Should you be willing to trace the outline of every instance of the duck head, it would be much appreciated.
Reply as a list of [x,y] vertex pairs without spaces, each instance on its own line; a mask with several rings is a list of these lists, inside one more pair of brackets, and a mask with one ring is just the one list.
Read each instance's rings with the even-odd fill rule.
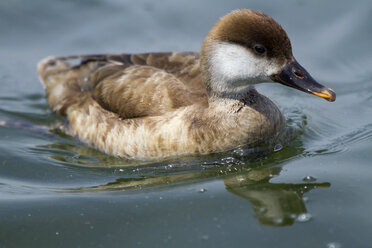
[[325,87],[314,80],[311,76],[296,60],[293,55],[290,41],[285,31],[275,20],[263,13],[246,9],[242,9],[234,11],[220,19],[208,34],[203,43],[201,51],[201,68],[203,79],[209,95],[222,95],[237,96],[247,91],[251,85],[263,82],[277,82],[285,85],[323,98],[329,101],[334,101],[336,96],[333,90]]

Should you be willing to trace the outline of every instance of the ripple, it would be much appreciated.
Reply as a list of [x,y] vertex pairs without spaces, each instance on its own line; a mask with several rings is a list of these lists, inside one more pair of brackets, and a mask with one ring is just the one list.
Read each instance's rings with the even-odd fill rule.
[[304,155],[309,156],[313,156],[323,154],[329,154],[343,152],[347,151],[350,146],[356,143],[362,142],[368,140],[372,138],[372,123],[370,123],[354,130],[346,134],[336,138],[325,144],[319,145],[318,144],[313,148],[308,148],[305,152],[304,150]]

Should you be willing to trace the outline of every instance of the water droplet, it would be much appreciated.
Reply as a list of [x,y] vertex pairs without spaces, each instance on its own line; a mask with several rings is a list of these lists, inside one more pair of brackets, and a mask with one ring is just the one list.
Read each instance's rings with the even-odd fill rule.
[[327,244],[327,248],[341,248],[342,247],[340,243],[335,242],[331,242]]
[[159,199],[162,200],[164,198],[160,196]]
[[239,176],[236,178],[238,182],[246,181],[245,180],[245,178],[243,176]]
[[307,222],[311,220],[312,216],[310,213],[303,213],[299,215],[298,215],[296,219],[296,221],[301,222]]
[[296,214],[291,214],[288,216],[292,219],[296,219],[297,215],[296,217]]
[[262,214],[266,212],[267,211],[266,208],[262,207],[261,207],[257,209],[257,214]]
[[283,223],[285,221],[281,218],[277,218],[279,219],[275,219],[274,222],[275,224],[279,225]]
[[57,235],[59,235],[59,232],[54,233]]
[[280,151],[283,147],[282,145],[278,143],[279,144],[275,144],[274,149],[273,147],[274,152]]
[[303,202],[305,202],[305,203],[309,201],[309,197],[303,196],[305,197],[302,197]]
[[207,235],[202,235],[201,238],[203,240],[208,240],[209,238],[209,236]]
[[303,178],[303,181],[308,182],[313,182],[317,180],[315,177],[309,176],[307,176]]
[[199,193],[203,193],[207,191],[207,189],[203,188],[202,188],[198,190]]

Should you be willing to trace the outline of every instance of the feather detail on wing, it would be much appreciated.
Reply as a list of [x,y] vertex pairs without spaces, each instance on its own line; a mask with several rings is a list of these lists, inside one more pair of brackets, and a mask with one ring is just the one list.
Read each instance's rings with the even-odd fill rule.
[[167,112],[198,102],[202,104],[207,104],[206,92],[200,78],[199,53],[184,52],[186,53],[162,53],[102,55],[78,56],[72,56],[56,58],[48,58],[39,63],[38,68],[39,75],[46,89],[48,102],[52,109],[63,115],[67,107],[78,101],[82,94],[90,93],[93,98],[104,108],[117,114],[124,118],[130,118],[161,115]]

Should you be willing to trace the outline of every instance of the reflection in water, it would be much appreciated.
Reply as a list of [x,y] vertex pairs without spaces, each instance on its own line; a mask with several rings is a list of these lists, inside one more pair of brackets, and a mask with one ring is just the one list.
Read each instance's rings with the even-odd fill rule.
[[114,181],[103,185],[81,188],[69,189],[76,192],[93,191],[118,190],[140,189],[163,186],[177,185],[203,181],[201,180],[221,179],[224,181],[227,190],[232,193],[250,201],[252,205],[257,218],[261,224],[273,226],[281,226],[292,225],[299,216],[306,216],[307,211],[303,194],[315,188],[329,187],[331,183],[303,183],[297,184],[275,183],[270,183],[270,179],[280,174],[281,167],[273,167],[269,168],[260,166],[255,168],[245,166],[228,166],[209,169],[201,172],[182,173],[178,175],[174,175],[164,174],[156,176],[145,176],[125,178],[119,178]]
[[330,183],[309,183],[297,184],[275,183],[270,183],[269,180],[275,175],[279,175],[281,168],[277,167],[275,168],[254,170],[250,172],[240,174],[236,176],[225,179],[224,182],[228,191],[250,201],[257,217],[261,224],[267,225],[278,226],[292,225],[298,216],[307,216],[302,214],[307,213],[303,194],[315,188],[324,187],[329,187]]

